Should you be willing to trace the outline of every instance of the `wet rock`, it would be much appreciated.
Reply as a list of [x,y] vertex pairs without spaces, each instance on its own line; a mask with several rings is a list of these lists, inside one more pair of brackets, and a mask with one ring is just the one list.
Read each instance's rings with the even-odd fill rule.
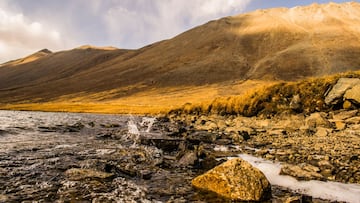
[[193,151],[188,151],[190,152],[186,152],[178,161],[177,166],[180,167],[186,167],[193,166],[198,159],[198,158],[195,152]]
[[103,128],[118,128],[121,126],[118,124],[101,124],[99,125]]
[[314,179],[318,180],[322,180],[323,178],[323,176],[319,173],[317,172],[321,171],[316,167],[308,164],[296,165],[286,164],[282,166],[280,173],[282,175],[288,175],[294,177],[299,180],[314,180]]
[[72,168],[73,169],[68,169],[65,173],[65,174],[69,180],[77,181],[89,178],[92,179],[105,179],[110,178],[114,176],[114,174],[88,169]]
[[341,99],[347,90],[352,88],[353,87],[358,84],[360,84],[360,79],[356,78],[340,78],[325,98],[325,103],[328,105],[332,104],[336,104],[337,102],[341,101]]
[[228,199],[236,201],[258,201],[263,200],[268,198],[271,192],[271,188],[270,184],[262,172],[252,166],[247,162],[239,158],[235,158],[230,160],[199,176],[192,180],[192,185],[196,188],[205,191],[213,192],[222,197]]
[[141,139],[140,140],[141,144],[150,146],[154,146],[166,152],[171,152],[179,150],[179,147],[185,140],[181,138],[175,138],[163,136],[159,137],[143,136],[139,138]]
[[47,126],[39,126],[38,128],[40,132],[59,132],[63,133],[68,132],[79,132],[85,127],[82,123],[78,122],[72,125],[65,125]]
[[216,134],[210,132],[204,131],[197,131],[193,133],[192,133],[186,137],[186,140],[191,143],[195,145],[199,145],[201,142],[206,143],[212,143],[216,140],[217,136]]

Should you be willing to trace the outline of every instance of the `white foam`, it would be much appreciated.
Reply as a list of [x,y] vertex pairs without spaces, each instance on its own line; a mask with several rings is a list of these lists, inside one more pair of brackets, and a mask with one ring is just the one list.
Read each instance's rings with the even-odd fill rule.
[[281,168],[281,163],[274,163],[270,161],[259,158],[246,154],[242,154],[238,156],[247,161],[255,167],[262,171],[268,179],[271,184],[281,186],[297,192],[303,194],[309,195],[316,198],[320,198],[330,200],[339,201],[343,201],[351,203],[360,203],[360,185],[356,184],[347,184],[335,182],[311,181],[299,181],[294,178],[289,176],[279,175]]
[[139,124],[142,126],[147,126],[147,130],[146,128],[145,132],[150,132],[151,129],[153,125],[156,120],[156,118],[148,117],[143,117],[142,120],[143,121]]
[[140,133],[136,124],[134,120],[132,119],[130,119],[127,124],[128,126],[128,130],[129,134],[136,135],[140,135]]

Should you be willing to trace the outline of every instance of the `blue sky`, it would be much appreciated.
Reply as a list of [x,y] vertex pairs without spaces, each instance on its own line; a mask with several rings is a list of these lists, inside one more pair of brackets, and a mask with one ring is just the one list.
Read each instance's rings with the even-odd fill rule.
[[[27,55],[44,48],[55,51],[69,49],[86,44],[101,46],[113,46],[121,48],[138,48],[157,41],[173,37],[191,28],[221,17],[238,14],[264,8],[281,7],[291,7],[315,3],[326,3],[330,1],[293,0],[289,1],[283,0],[160,0],[32,0],[0,0],[0,63]],[[332,2],[340,3],[345,1],[337,0]]]

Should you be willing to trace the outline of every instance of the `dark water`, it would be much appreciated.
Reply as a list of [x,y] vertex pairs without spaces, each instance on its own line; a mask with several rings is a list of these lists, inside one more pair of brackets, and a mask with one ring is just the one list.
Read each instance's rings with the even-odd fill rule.
[[[53,113],[6,111],[0,111],[0,202],[20,202],[24,201],[53,202],[81,201],[90,202],[121,202],[146,201],[145,194],[145,189],[130,180],[115,174],[110,179],[102,179],[94,175],[89,175],[85,178],[80,180],[72,180],[66,175],[66,171],[73,168],[90,169],[94,171],[106,172],[106,166],[110,168],[110,163],[116,164],[116,157],[126,149],[127,136],[127,121],[131,118],[119,116],[63,113]],[[109,168],[108,173],[113,173]]]

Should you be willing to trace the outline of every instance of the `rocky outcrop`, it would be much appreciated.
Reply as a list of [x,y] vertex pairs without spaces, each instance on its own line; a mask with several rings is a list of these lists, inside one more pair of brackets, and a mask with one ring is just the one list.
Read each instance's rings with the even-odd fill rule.
[[356,104],[360,104],[360,81],[359,83],[347,91],[346,92],[344,95],[344,99],[349,100],[356,103]]
[[261,171],[257,169],[252,166],[247,162],[239,158],[235,158],[228,161],[218,166],[204,174],[199,176],[192,180],[192,185],[196,188],[205,191],[213,192],[222,197],[226,199],[237,201],[259,201],[268,198],[271,193],[271,187],[269,182]]
[[344,108],[349,108],[351,107],[351,103],[355,102],[356,104],[360,104],[360,79],[358,78],[340,78],[337,82],[332,88],[330,92],[326,95],[325,99],[325,103],[328,105],[335,105],[340,103],[344,103]]

